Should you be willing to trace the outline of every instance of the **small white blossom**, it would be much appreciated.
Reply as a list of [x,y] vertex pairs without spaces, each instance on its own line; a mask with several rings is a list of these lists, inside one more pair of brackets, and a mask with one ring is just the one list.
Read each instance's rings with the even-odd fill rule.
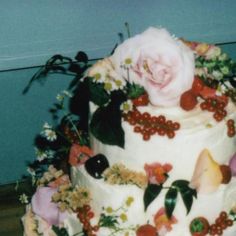
[[43,129],[51,129],[52,128],[46,121],[43,126]]
[[50,129],[48,129],[44,131],[44,135],[48,141],[53,141],[57,139],[57,136],[55,131]]
[[228,55],[226,53],[222,53],[219,57],[219,60],[223,61],[227,59],[228,59]]
[[50,150],[48,150],[44,151],[37,148],[35,148],[35,152],[37,160],[41,162],[42,161],[46,159],[50,159],[54,157],[54,151]]
[[133,104],[131,100],[128,100],[123,103],[121,105],[120,109],[125,113],[127,113],[133,109]]
[[30,175],[35,176],[36,174],[34,169],[30,167],[29,168],[28,166],[27,171]]
[[56,98],[59,102],[63,101],[64,97],[63,95],[59,94],[56,96]]
[[47,153],[46,152],[41,150],[37,148],[35,148],[35,153],[38,161],[40,161],[40,162],[47,158]]
[[28,204],[29,203],[28,196],[24,193],[21,195],[20,195],[19,199],[22,204]]
[[212,73],[213,77],[217,80],[219,80],[223,78],[223,74],[219,71],[214,70]]

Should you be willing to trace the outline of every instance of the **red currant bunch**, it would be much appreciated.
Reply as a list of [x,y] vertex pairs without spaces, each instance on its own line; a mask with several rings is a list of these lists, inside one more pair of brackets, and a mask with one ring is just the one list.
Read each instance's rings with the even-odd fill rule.
[[72,129],[68,126],[64,126],[66,127],[63,127],[63,132],[66,138],[72,143],[76,143],[78,140],[78,136],[75,131],[71,130]]
[[218,100],[220,99],[212,98],[206,98],[200,105],[200,106],[202,110],[206,110],[210,112],[213,112],[213,115],[214,119],[218,122],[222,121],[227,114],[227,111],[225,110],[226,104],[225,102]]
[[229,119],[227,122],[228,133],[227,131],[227,133],[229,137],[231,137],[235,136],[236,132],[235,127],[235,123],[233,119]]
[[82,224],[83,224],[83,229],[86,233],[86,235],[91,236],[96,236],[96,232],[99,230],[99,226],[98,225],[92,226],[90,222],[90,220],[94,217],[94,213],[95,212],[91,211],[91,207],[88,205],[84,205],[83,207],[79,208],[78,208],[77,212],[77,216]]
[[139,133],[140,133],[145,141],[149,140],[152,135],[156,134],[162,136],[168,135],[166,136],[169,138],[174,138],[175,136],[175,131],[179,130],[180,126],[179,122],[174,122],[170,120],[167,120],[165,116],[161,115],[157,116],[152,116],[147,112],[142,113],[136,109],[133,109],[135,110],[129,112],[129,113],[124,115],[124,120],[128,122],[130,125],[134,126],[134,132]]
[[209,232],[210,235],[223,235],[223,231],[227,228],[233,225],[233,220],[232,220],[228,218],[228,214],[226,212],[222,211],[216,219],[214,224],[210,225]]

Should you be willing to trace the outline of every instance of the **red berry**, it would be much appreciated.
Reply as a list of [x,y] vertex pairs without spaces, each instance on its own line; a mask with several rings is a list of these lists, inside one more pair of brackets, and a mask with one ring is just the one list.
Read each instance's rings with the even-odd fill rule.
[[142,131],[141,127],[139,126],[135,126],[134,128],[134,132],[139,133],[143,132]]
[[173,137],[174,139],[175,135],[174,131],[170,130],[166,132],[168,133],[167,134],[168,138],[172,139]]
[[[222,175],[223,178],[222,181],[223,184],[228,184],[230,181],[232,177],[232,175],[230,167],[227,165],[221,165],[220,168]],[[224,215],[226,214],[221,213]]]
[[232,226],[233,225],[233,221],[231,219],[227,219],[226,222],[227,226]]
[[197,95],[199,95],[199,93],[203,90],[204,86],[205,86],[203,81],[197,76],[195,76],[192,86],[192,92]]
[[227,125],[230,126],[234,126],[234,122],[235,123],[233,119],[229,119],[227,122]]
[[91,209],[92,208],[88,205],[84,205],[83,207],[86,212],[90,211]]
[[151,118],[151,123],[154,124],[158,122],[158,117],[154,116],[152,117]]
[[144,120],[148,120],[151,116],[148,112],[144,112],[142,115],[142,117]]
[[94,214],[91,210],[90,213],[89,211],[87,215],[89,219],[93,218],[94,216]]
[[158,134],[161,136],[164,136],[166,133],[165,129],[161,128],[158,130]]
[[147,225],[143,225],[138,228],[136,232],[136,236],[158,236],[157,232],[155,227],[149,224],[145,224]]
[[161,115],[159,116],[158,117],[158,123],[161,124],[165,123],[166,119],[165,116]]
[[180,100],[180,104],[181,108],[187,111],[192,110],[197,104],[197,98],[195,94],[190,90],[189,90],[185,92],[181,95]]
[[209,105],[205,102],[204,102],[200,104],[201,109],[203,110],[207,110],[208,106]]
[[178,122],[174,122],[172,127],[173,127],[174,130],[178,130],[180,128],[180,124]]
[[148,95],[146,94],[144,94],[140,96],[139,97],[132,100],[133,105],[138,106],[143,106],[148,105],[149,101]]
[[143,136],[143,140],[148,141],[150,138],[150,134],[148,133],[144,133]]
[[223,210],[220,214],[220,218],[223,219],[227,219],[228,216],[226,212],[224,211]]

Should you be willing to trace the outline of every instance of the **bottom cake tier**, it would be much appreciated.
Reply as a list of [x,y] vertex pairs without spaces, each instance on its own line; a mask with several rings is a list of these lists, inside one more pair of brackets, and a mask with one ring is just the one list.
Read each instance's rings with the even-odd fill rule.
[[[115,235],[119,236],[128,235],[136,235],[136,232],[128,229],[135,229],[141,225],[149,224],[157,226],[162,224],[166,226],[159,230],[159,235],[174,236],[191,236],[190,229],[190,224],[193,219],[199,217],[205,217],[212,225],[221,212],[228,212],[233,203],[231,199],[235,199],[236,189],[236,180],[234,177],[228,185],[221,185],[215,193],[207,194],[198,194],[197,198],[193,200],[192,207],[188,214],[186,211],[186,207],[180,195],[177,196],[176,206],[173,212],[173,216],[168,221],[164,216],[162,211],[164,204],[167,189],[164,189],[152,203],[144,210],[144,190],[134,185],[112,185],[107,183],[100,179],[96,180],[87,173],[83,166],[78,169],[73,167],[72,171],[72,182],[77,185],[90,189],[92,198],[91,207],[95,213],[96,218],[99,219],[103,214],[114,215],[118,219],[120,224],[119,229],[109,229],[105,227],[100,229],[97,234],[102,236]],[[236,226],[224,230],[222,235],[227,236],[234,236],[236,232]],[[127,204],[128,199],[132,199],[132,204]],[[166,224],[162,223],[166,220]],[[122,220],[122,213],[124,217]],[[125,232],[129,232],[126,235]],[[169,232],[164,232],[166,230]]]

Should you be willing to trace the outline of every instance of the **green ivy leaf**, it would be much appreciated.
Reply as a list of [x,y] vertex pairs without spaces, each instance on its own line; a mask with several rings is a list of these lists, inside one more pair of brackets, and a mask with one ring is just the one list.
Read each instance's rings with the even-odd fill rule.
[[93,135],[104,144],[115,145],[119,146],[123,148],[124,148],[124,132],[121,125],[121,112],[118,107],[117,109],[111,106],[113,105],[109,105],[105,107],[99,107],[94,113],[91,120],[90,124],[90,128]]
[[197,197],[197,193],[196,190],[189,187],[189,181],[183,180],[178,180],[173,182],[172,186],[176,187],[180,193],[182,198],[187,211],[187,215],[190,211],[192,206],[194,196],[195,198]]
[[158,196],[161,191],[163,187],[162,185],[152,184],[148,184],[147,188],[145,189],[144,196],[144,202],[145,212],[147,208],[154,199]]
[[176,205],[178,190],[176,188],[172,188],[171,186],[167,192],[165,198],[165,206],[166,214],[168,218],[171,218],[173,212]]
[[90,101],[91,101],[95,104],[99,106],[102,106],[108,103],[109,101],[109,94],[105,91],[104,86],[103,84],[99,83],[95,83],[92,78],[86,78],[86,79],[88,83],[90,94]]
[[54,225],[53,224],[52,229],[55,233],[57,236],[69,236],[69,235],[66,229],[64,228],[60,228]]

